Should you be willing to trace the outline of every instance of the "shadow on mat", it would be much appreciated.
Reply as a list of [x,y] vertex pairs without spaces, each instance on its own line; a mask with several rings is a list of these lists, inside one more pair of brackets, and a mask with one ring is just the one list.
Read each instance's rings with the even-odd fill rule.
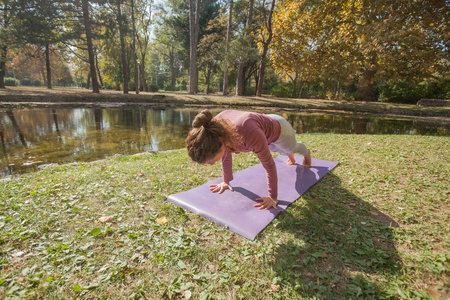
[[279,245],[274,256],[273,268],[281,280],[290,282],[297,291],[300,297],[308,296],[329,299],[376,299],[385,296],[387,292],[379,288],[375,282],[369,279],[371,273],[389,273],[396,274],[401,266],[401,262],[394,244],[392,228],[399,226],[395,221],[341,186],[341,180],[330,172],[303,195],[302,200],[294,202],[288,209],[278,216],[277,230],[286,231],[292,235],[288,242]]

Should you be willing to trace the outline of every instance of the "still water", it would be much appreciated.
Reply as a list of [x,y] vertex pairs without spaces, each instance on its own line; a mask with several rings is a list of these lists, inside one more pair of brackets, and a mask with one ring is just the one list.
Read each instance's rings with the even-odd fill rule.
[[[28,172],[37,169],[37,166],[52,163],[67,163],[79,161],[93,161],[117,154],[129,155],[149,151],[162,151],[184,147],[184,140],[196,115],[201,109],[149,109],[145,108],[127,109],[97,108],[60,109],[42,108],[0,110],[0,137],[1,141],[0,162],[0,177]],[[288,119],[298,133],[343,133],[366,134],[403,134],[448,135],[449,124],[433,123],[410,120],[405,120],[348,115],[294,113],[280,113]],[[216,115],[220,110],[212,109]]]

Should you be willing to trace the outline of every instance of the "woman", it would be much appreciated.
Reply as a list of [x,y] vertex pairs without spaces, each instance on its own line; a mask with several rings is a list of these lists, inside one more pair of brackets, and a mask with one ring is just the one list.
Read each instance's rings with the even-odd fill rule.
[[186,140],[187,151],[192,160],[199,163],[212,165],[219,160],[222,160],[223,180],[222,184],[211,185],[210,191],[222,193],[226,189],[234,190],[229,182],[233,179],[232,168],[232,153],[248,152],[252,151],[256,154],[265,169],[268,185],[268,197],[255,199],[262,202],[254,205],[260,209],[277,208],[278,201],[277,176],[276,166],[270,151],[288,155],[287,165],[295,164],[295,153],[303,155],[303,166],[311,168],[311,157],[310,152],[304,144],[296,142],[294,129],[283,117],[276,115],[267,115],[259,113],[233,110],[227,110],[220,113],[215,117],[209,110],[203,110],[193,121],[193,127]]

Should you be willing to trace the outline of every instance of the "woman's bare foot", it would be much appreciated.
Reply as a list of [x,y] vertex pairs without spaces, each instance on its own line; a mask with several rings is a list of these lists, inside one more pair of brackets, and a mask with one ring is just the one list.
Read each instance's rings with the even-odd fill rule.
[[311,152],[308,148],[308,153],[305,157],[304,155],[303,162],[303,166],[306,167],[310,168],[311,166]]
[[289,154],[287,162],[287,165],[292,165],[296,163],[294,162],[296,162],[294,157],[294,153],[290,153],[292,154]]

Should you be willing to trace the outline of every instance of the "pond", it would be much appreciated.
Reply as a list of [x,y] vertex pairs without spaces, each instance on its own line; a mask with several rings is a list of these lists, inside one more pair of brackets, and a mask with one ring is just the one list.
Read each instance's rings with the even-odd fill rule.
[[[129,109],[107,108],[31,108],[25,109],[0,110],[0,137],[1,141],[0,162],[0,177],[19,174],[34,170],[41,165],[53,163],[60,164],[81,161],[94,161],[118,154],[129,155],[150,151],[160,151],[183,148],[185,139],[195,115],[202,109],[155,109],[141,108]],[[433,135],[448,135],[449,123],[429,122],[407,119],[381,118],[377,117],[333,114],[316,114],[285,112],[280,112],[293,126],[297,133],[335,133],[358,134],[410,134]],[[221,109],[212,109],[215,115]]]

